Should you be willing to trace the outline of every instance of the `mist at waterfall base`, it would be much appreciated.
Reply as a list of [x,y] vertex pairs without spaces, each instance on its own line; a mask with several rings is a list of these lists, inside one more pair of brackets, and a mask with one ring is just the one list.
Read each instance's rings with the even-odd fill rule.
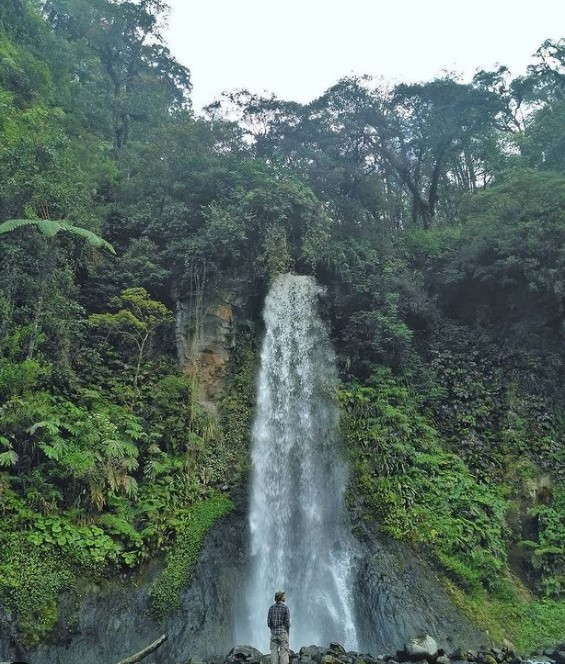
[[289,275],[277,276],[266,300],[264,313],[265,331],[258,382],[256,412],[252,435],[252,474],[249,518],[250,538],[250,565],[242,611],[236,623],[236,642],[253,645],[263,652],[268,650],[269,632],[266,622],[268,608],[276,591],[285,590],[291,614],[290,648],[296,651],[303,645],[324,645],[336,640],[348,649],[356,650],[358,644],[352,597],[356,558],[354,541],[349,530],[344,502],[347,472],[340,450],[339,415],[335,400],[337,381],[335,357],[326,329],[317,311],[318,302],[323,290],[312,277]]

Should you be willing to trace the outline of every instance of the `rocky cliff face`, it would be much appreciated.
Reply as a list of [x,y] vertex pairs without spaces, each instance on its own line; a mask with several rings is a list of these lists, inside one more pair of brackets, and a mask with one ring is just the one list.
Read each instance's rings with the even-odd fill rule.
[[170,616],[164,624],[157,624],[151,616],[149,598],[149,585],[160,569],[160,564],[156,564],[142,575],[109,581],[103,585],[90,584],[80,589],[80,601],[78,607],[71,602],[62,600],[60,622],[50,641],[27,653],[18,651],[6,628],[0,636],[0,662],[21,659],[34,664],[111,664],[140,651],[162,634],[168,634],[168,641],[143,661],[149,664],[168,664],[187,662],[190,657],[208,658],[229,652],[233,645],[232,625],[239,598],[239,591],[245,559],[245,543],[244,538],[245,508],[243,500],[239,500],[236,510],[219,522],[207,539],[189,585],[182,593],[182,608]]
[[[190,584],[182,593],[182,608],[160,625],[152,619],[149,606],[149,586],[161,567],[157,563],[140,576],[110,581],[103,585],[86,585],[81,589],[79,605],[63,601],[59,626],[49,642],[30,652],[18,652],[6,625],[0,636],[0,660],[24,659],[31,664],[111,664],[139,651],[164,633],[168,635],[168,641],[143,661],[149,664],[180,664],[190,661],[222,661],[233,646],[233,628],[242,604],[243,581],[247,563],[247,508],[245,496],[236,496],[236,510],[219,522],[207,539]],[[452,649],[456,646],[477,647],[488,642],[486,636],[475,629],[456,610],[438,582],[433,571],[420,561],[405,547],[394,542],[381,541],[375,531],[366,528],[362,534],[363,557],[359,570],[355,595],[361,650],[376,654],[395,651],[416,634],[431,633],[441,647]],[[291,649],[296,650],[305,644],[291,643]],[[271,598],[264,598],[267,607]]]
[[236,318],[241,321],[245,316],[238,305],[239,299],[232,293],[208,293],[205,300],[197,295],[191,298],[178,299],[176,303],[175,326],[177,353],[179,363],[184,370],[195,378],[200,390],[199,400],[202,406],[212,413],[216,410],[217,397],[221,394],[225,372],[235,342]]
[[356,601],[359,637],[362,650],[373,654],[393,652],[410,639],[420,634],[432,634],[441,648],[451,652],[455,647],[476,648],[489,642],[488,636],[477,629],[455,608],[433,569],[422,561],[404,544],[382,537],[375,528],[364,526],[360,535],[364,551],[357,578]]

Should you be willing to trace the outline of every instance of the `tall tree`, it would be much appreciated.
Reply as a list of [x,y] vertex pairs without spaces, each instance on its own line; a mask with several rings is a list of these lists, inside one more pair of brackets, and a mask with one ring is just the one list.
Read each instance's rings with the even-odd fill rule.
[[[56,32],[65,36],[72,41],[79,41],[87,45],[97,56],[107,81],[112,105],[113,142],[116,149],[122,148],[129,140],[132,120],[147,120],[153,100],[161,111],[185,104],[191,87],[189,71],[175,60],[164,43],[161,27],[163,17],[169,6],[161,0],[141,0],[137,2],[129,0],[44,0],[44,13]],[[84,79],[85,73],[77,69],[76,74],[79,79]],[[160,89],[160,93],[155,93],[155,86]]]
[[522,153],[530,166],[547,170],[565,170],[565,39],[545,41],[535,53],[535,62],[528,67],[528,75],[517,80],[524,90],[531,110],[523,136],[519,142]]
[[497,118],[500,108],[496,95],[445,77],[425,84],[398,85],[384,105],[372,104],[366,121],[374,130],[373,144],[376,152],[381,155],[389,169],[394,172],[411,197],[413,220],[421,223],[424,228],[429,228],[433,223],[441,197],[446,195],[452,185],[462,191],[472,191],[489,181],[482,150],[484,142],[497,126]]

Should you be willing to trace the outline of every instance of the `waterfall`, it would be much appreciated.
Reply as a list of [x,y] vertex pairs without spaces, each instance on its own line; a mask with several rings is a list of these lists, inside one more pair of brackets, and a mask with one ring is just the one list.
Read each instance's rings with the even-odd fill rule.
[[266,615],[276,590],[285,590],[291,614],[290,646],[294,650],[309,644],[327,645],[336,640],[350,650],[358,647],[352,603],[352,591],[355,559],[354,544],[348,529],[343,497],[347,479],[346,468],[340,451],[339,416],[334,398],[337,381],[335,358],[326,329],[317,312],[317,303],[323,289],[309,276],[281,275],[276,279],[266,300],[264,315],[266,330],[261,355],[256,414],[252,435],[252,479],[249,521],[251,542],[251,562],[244,605],[247,610],[236,635],[238,642],[251,644],[265,652],[269,642]]

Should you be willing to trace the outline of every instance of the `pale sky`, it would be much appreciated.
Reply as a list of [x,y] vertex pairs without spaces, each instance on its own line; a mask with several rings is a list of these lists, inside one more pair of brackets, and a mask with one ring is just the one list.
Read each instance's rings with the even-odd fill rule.
[[171,11],[166,37],[168,46],[179,61],[191,70],[193,86],[192,98],[195,110],[211,102],[224,91],[245,88],[255,93],[274,92],[279,98],[306,103],[319,96],[342,77],[353,74],[383,77],[390,82],[431,80],[446,70],[462,73],[468,80],[477,69],[494,67],[498,63],[507,65],[515,76],[524,72],[533,53],[546,38],[557,39],[565,36],[565,0],[367,0],[169,0]]

